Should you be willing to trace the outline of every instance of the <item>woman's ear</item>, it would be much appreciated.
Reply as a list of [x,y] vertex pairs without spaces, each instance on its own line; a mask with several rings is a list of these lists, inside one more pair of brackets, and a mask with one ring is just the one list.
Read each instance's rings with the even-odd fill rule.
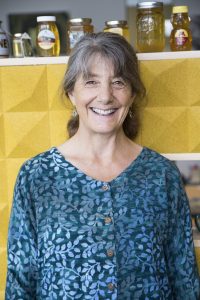
[[68,96],[70,100],[74,107],[75,105],[75,100],[73,91],[72,91],[68,93]]

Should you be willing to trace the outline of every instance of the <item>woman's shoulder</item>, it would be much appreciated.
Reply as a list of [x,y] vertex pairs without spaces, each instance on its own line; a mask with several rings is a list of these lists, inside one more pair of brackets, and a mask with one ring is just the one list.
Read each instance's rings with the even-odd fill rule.
[[45,169],[47,170],[50,166],[51,165],[54,158],[55,149],[57,148],[53,147],[43,152],[39,153],[32,157],[24,161],[19,171],[19,175],[17,176],[22,176],[27,175],[27,174],[31,176],[36,172],[42,173],[41,172],[41,166],[45,171]]
[[153,171],[153,169],[157,170],[161,169],[162,170],[170,173],[171,172],[175,173],[178,175],[179,175],[179,171],[175,163],[176,162],[169,159],[155,150],[151,149],[145,146],[143,150],[145,154],[144,156],[144,160],[146,165],[151,167]]

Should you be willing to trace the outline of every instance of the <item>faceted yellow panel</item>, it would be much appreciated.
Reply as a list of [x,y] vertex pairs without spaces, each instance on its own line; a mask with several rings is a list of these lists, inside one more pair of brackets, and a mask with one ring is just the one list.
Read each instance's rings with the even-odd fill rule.
[[67,123],[69,119],[71,116],[71,110],[67,109],[64,111],[51,111],[49,115],[50,119],[50,129],[51,141],[51,145],[58,145],[64,142],[68,138],[67,129]]
[[4,158],[5,156],[5,139],[4,124],[4,116],[1,112],[0,114],[0,158]]
[[47,81],[46,66],[15,66],[11,67],[2,67],[2,96],[4,108],[5,111],[19,111],[23,112],[28,111],[42,111],[46,110],[48,106],[47,93]]
[[7,177],[6,160],[0,159],[0,205],[3,205],[7,204],[8,191],[7,178]]
[[187,108],[181,108],[155,107],[157,108],[147,108],[144,110],[143,117],[141,133],[142,135],[142,144],[145,145],[162,153],[167,153],[188,152],[188,136],[187,113]]
[[169,62],[166,60],[154,61],[156,60],[149,60],[145,61],[139,61],[139,66],[140,72],[142,79],[145,84],[145,86],[149,91],[149,89],[157,76],[158,79],[161,73],[162,74],[163,72],[167,72],[172,68],[177,65],[177,62],[182,62],[182,60],[170,60],[170,62]]
[[200,107],[191,107],[189,110],[188,126],[189,130],[188,134],[189,136],[189,147],[188,152],[190,152],[199,153],[200,151]]
[[8,205],[0,203],[0,233],[1,231],[0,238],[0,249],[5,248],[6,248],[7,240],[8,227],[9,213]]
[[4,297],[5,293],[4,292],[5,288],[6,276],[7,255],[6,251],[7,252],[5,248],[0,248],[0,264],[1,268],[0,277],[0,300],[4,300],[5,299]]
[[190,106],[199,106],[200,108],[200,58],[195,58],[197,59],[191,59],[187,62],[188,66],[187,74],[184,75],[187,76],[187,83],[188,99],[187,105]]
[[2,85],[1,72],[1,67],[0,70],[0,112],[4,111],[3,110],[3,105],[2,92]]
[[47,68],[47,79],[48,93],[49,109],[52,110],[64,110],[66,109],[64,105],[63,106],[62,91],[62,84],[64,76],[64,75],[67,65],[61,64],[63,65],[48,65]]
[[48,112],[28,112],[24,113],[7,113],[5,116],[5,120],[6,152],[7,156],[15,158],[18,157],[29,157],[35,154],[35,153],[44,151],[44,149],[48,148],[50,144],[49,127],[49,123]]
[[183,59],[178,60],[170,60],[150,61],[146,61],[141,63],[142,78],[147,89],[147,107],[174,106],[179,106],[188,105],[188,63]]

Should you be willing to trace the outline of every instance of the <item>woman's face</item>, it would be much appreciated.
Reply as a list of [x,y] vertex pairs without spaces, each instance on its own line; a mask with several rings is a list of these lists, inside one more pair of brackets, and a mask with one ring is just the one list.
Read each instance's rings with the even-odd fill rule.
[[86,130],[90,133],[107,134],[117,133],[121,128],[130,106],[133,101],[131,86],[121,78],[114,76],[114,70],[112,64],[107,60],[98,56],[92,59],[89,75],[86,79],[81,75],[78,77],[73,90],[69,95],[72,102],[76,108],[79,115],[79,129],[82,130],[82,129]]

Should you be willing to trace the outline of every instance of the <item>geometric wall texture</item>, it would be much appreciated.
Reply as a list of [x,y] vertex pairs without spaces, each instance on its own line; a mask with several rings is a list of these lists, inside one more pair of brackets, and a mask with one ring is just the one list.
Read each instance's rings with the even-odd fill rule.
[[[4,295],[6,272],[6,252],[8,221],[12,202],[13,188],[19,168],[25,160],[55,145],[59,145],[67,138],[66,123],[70,116],[72,107],[69,101],[63,101],[61,94],[61,84],[66,67],[66,64],[52,65],[14,66],[0,67],[0,300],[4,300]],[[163,153],[200,153],[200,59],[176,59],[168,60],[140,61],[140,66],[142,78],[147,89],[147,98],[141,109],[142,125],[137,142]]]

